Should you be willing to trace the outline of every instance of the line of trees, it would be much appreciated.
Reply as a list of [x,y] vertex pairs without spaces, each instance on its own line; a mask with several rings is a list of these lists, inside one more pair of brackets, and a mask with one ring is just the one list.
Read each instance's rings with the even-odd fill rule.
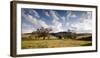
[[[37,38],[43,37],[44,40],[47,36],[49,40],[50,34],[50,32],[53,30],[51,28],[47,28],[41,27],[42,28],[38,28],[35,33],[36,34],[38,34],[34,37]],[[34,31],[31,33],[34,34]]]
[[[51,28],[47,28],[41,27],[42,28],[38,28],[35,32],[33,30],[32,35],[32,36],[35,35],[34,37],[37,39],[39,39],[41,36],[43,40],[44,39],[45,41],[46,37],[49,39],[51,34],[49,33],[53,30]],[[62,36],[62,35],[57,36],[58,40],[59,39],[65,38],[64,39],[67,37],[68,38],[72,38],[72,39],[76,38],[76,33],[71,32],[71,30],[69,29],[67,34]]]

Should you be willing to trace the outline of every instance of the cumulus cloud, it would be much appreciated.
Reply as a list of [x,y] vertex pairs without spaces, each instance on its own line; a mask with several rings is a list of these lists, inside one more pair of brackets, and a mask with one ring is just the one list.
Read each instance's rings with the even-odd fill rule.
[[62,27],[62,23],[56,20],[51,21],[54,23],[51,25],[50,24],[50,28],[54,29],[53,30],[52,32],[58,32],[63,31]]
[[75,32],[80,33],[91,33],[92,31],[92,30],[91,26],[86,23],[78,23],[76,24],[72,24],[71,26],[76,28]]
[[[92,18],[91,17],[92,13],[90,14],[88,14],[88,11],[87,13],[83,13],[81,17],[78,19],[81,21],[75,24],[73,24],[70,26],[76,27],[77,31],[76,29],[76,32],[81,33],[91,33],[92,31]],[[83,15],[84,15],[84,16],[83,17]],[[86,19],[86,17],[87,17],[87,18]]]

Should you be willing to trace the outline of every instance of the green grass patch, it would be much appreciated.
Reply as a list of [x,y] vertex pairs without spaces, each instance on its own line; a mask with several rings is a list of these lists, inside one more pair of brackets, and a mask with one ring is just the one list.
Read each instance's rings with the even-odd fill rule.
[[81,46],[92,46],[92,43],[84,43],[86,44],[81,44]]

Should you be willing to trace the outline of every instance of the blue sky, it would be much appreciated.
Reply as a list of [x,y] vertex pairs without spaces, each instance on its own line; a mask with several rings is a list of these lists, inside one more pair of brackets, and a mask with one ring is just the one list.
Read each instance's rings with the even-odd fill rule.
[[22,8],[21,11],[21,17],[22,29],[22,33],[29,33],[33,31],[36,31],[36,29],[42,27],[47,28],[51,28],[53,29],[52,32],[59,32],[68,31],[68,29],[75,31],[73,32],[82,33],[91,33],[92,31],[92,12],[90,11],[80,11],[66,10],[58,10],[44,9],[38,9],[26,8]]

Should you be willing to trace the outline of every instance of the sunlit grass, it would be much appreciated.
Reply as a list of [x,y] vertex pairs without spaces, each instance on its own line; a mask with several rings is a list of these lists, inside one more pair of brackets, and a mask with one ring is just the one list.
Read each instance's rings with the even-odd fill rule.
[[91,41],[84,41],[80,40],[66,39],[58,39],[52,40],[48,39],[44,40],[37,40],[31,39],[29,40],[22,40],[22,44],[21,45],[22,49],[29,49],[33,48],[31,49],[36,48],[51,48],[64,47],[73,47],[86,46],[91,46],[91,44],[92,46]]

